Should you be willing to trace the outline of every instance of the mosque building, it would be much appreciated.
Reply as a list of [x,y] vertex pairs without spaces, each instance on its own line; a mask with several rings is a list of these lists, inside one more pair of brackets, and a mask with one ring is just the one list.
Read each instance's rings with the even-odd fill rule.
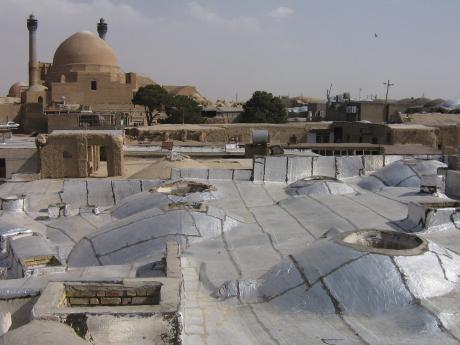
[[[52,63],[37,61],[37,38],[38,20],[32,13],[26,22],[29,33],[29,83],[16,83],[10,87],[8,96],[20,98],[22,107],[18,116],[25,132],[39,131],[46,132],[55,129],[77,129],[81,127],[112,127],[122,125],[144,125],[144,109],[131,103],[134,93],[142,86],[156,83],[150,78],[133,72],[125,73],[119,66],[115,52],[105,39],[108,29],[107,22],[101,18],[97,26],[98,35],[88,31],[77,32],[66,39],[56,49]],[[194,86],[163,86],[171,95],[182,95],[194,98],[198,102],[204,104],[207,100],[200,95]],[[63,117],[62,113],[73,115]]]

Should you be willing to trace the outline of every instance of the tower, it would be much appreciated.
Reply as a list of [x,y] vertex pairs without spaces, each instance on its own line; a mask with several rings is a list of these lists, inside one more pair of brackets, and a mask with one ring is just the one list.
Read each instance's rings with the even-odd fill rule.
[[97,25],[97,31],[100,38],[104,40],[108,30],[108,25],[105,21],[104,18],[100,18],[100,20],[98,24]]
[[27,20],[27,28],[29,32],[29,88],[33,86],[38,85],[39,69],[37,58],[36,34],[38,26],[38,21],[32,13]]

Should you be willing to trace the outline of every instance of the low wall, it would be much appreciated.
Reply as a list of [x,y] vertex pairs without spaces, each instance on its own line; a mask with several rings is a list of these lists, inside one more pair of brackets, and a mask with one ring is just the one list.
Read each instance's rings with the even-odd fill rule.
[[10,179],[12,175],[18,173],[37,173],[39,170],[39,159],[37,149],[33,147],[31,148],[17,148],[5,146],[6,147],[0,148],[0,158],[5,160],[5,177]]
[[171,179],[177,179],[181,178],[188,179],[197,179],[220,180],[227,180],[248,181],[252,181],[252,170],[234,169],[210,169],[176,168],[172,168],[171,173]]
[[314,157],[298,156],[276,156],[256,157],[254,160],[254,167],[253,178],[254,182],[281,182],[290,183],[305,178],[313,176],[323,176],[340,179],[357,176],[361,176],[373,171],[380,169],[389,164],[398,160],[414,158],[431,159],[442,160],[442,156],[419,155],[415,156],[389,155],[357,155],[355,156],[318,156]]
[[276,182],[291,183],[301,179],[313,176],[323,176],[340,179],[344,178],[364,175],[370,172],[380,169],[389,164],[398,160],[415,158],[443,160],[443,156],[437,155],[421,155],[413,156],[391,155],[357,155],[355,156],[263,156],[255,157],[253,161],[253,170],[211,169],[172,169],[171,178],[203,179],[214,180],[252,180],[255,182]]

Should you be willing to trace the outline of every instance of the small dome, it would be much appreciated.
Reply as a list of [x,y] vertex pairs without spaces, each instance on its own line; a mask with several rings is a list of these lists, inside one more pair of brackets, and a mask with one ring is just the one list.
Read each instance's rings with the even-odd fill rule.
[[[442,296],[458,296],[460,277],[460,256],[430,241],[417,236],[398,232],[370,229],[365,229],[341,234],[325,239],[319,239],[305,248],[283,259],[268,272],[258,279],[251,279],[225,282],[216,292],[215,296],[223,299],[239,296],[241,301],[249,303],[264,301],[291,312],[304,311],[322,314],[331,314],[340,312],[345,315],[376,316],[381,317],[384,312],[394,315],[408,316],[415,306],[424,305],[419,301]],[[421,317],[425,317],[423,328],[429,323],[435,322],[429,313],[422,316],[424,309],[414,311]]]
[[97,65],[113,66],[115,67],[118,65],[114,50],[103,40],[93,33],[86,31],[78,32],[63,41],[56,51],[53,60],[53,66],[63,67],[62,66],[78,64]]
[[20,97],[22,92],[28,88],[28,86],[26,83],[22,82],[15,82],[10,88],[7,96],[10,97]]
[[[201,203],[187,202],[175,202],[164,205],[160,208],[152,207],[103,226],[82,238],[72,249],[68,257],[68,266],[77,267],[108,265],[118,265],[149,261],[159,261],[163,258],[167,241],[175,241],[185,248],[191,243],[205,239],[220,236],[223,231],[228,231],[238,224],[237,220],[226,216],[224,211]],[[125,205],[125,209],[131,206]],[[138,210],[138,206],[133,206]]]

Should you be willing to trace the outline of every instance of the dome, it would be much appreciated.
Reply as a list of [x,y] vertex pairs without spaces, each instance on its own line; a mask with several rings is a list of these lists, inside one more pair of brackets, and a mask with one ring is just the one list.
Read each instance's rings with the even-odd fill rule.
[[220,236],[223,231],[228,231],[239,223],[232,218],[226,216],[224,212],[217,208],[198,203],[177,202],[164,205],[160,208],[149,208],[103,226],[82,238],[72,249],[68,258],[68,266],[77,267],[108,265],[117,265],[148,261],[162,261],[168,240],[174,241],[180,244],[185,249],[189,243],[209,238]]
[[446,164],[435,160],[400,160],[394,162],[375,172],[370,175],[363,178],[358,184],[361,188],[373,191],[381,190],[385,187],[400,187],[419,188],[420,186],[422,176],[433,175],[437,175],[437,169],[441,167],[446,167]]
[[15,82],[10,88],[7,96],[10,97],[20,97],[22,92],[28,88],[28,86],[26,83],[22,82]]
[[312,178],[308,178],[297,181],[289,185],[286,190],[287,193],[294,196],[311,195],[334,195],[351,194],[355,192],[354,189],[343,182],[335,179],[324,177],[314,177]]
[[71,36],[61,43],[54,54],[53,63],[53,67],[60,67],[68,65],[82,64],[89,65],[101,65],[117,67],[118,65],[114,50],[103,40],[93,33],[86,31],[78,32]]
[[[392,330],[397,338],[404,332],[424,332],[425,336],[433,336],[426,330],[436,330],[439,318],[446,322],[454,322],[435,310],[426,312],[424,301],[436,299],[449,303],[459,297],[460,269],[460,256],[426,239],[417,236],[396,232],[371,229],[343,233],[329,238],[319,239],[305,248],[283,259],[268,272],[258,279],[248,279],[227,281],[213,295],[223,300],[238,296],[243,303],[269,303],[280,312],[288,312],[294,314],[338,314],[350,319],[363,320],[367,328],[371,324],[382,325],[383,320],[393,320]],[[395,339],[386,343],[399,344],[419,344]],[[406,320],[411,320],[409,328]]]

